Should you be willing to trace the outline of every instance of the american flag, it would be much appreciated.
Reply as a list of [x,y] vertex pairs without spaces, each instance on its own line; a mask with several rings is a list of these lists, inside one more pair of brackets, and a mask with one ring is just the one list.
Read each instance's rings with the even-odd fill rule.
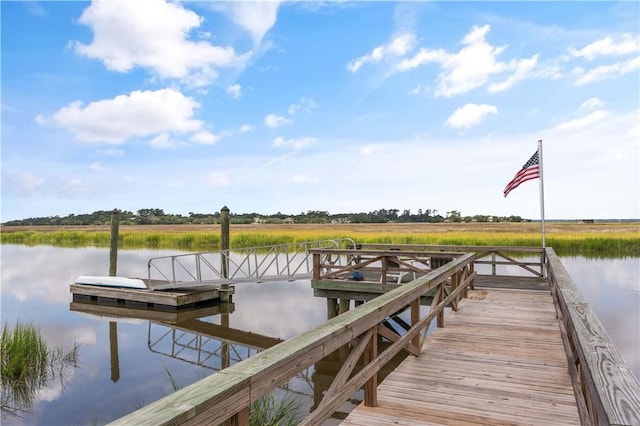
[[519,186],[520,184],[529,180],[535,179],[540,177],[539,170],[539,154],[537,149],[536,151],[526,163],[522,167],[515,175],[513,179],[507,184],[504,190],[504,197],[508,196],[508,193]]

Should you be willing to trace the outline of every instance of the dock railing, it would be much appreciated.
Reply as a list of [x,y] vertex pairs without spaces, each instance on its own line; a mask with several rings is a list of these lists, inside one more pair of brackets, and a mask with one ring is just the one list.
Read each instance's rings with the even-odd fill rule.
[[618,349],[587,302],[586,302],[553,249],[547,247],[546,254],[551,289],[567,355],[569,367],[582,424],[587,425],[640,425],[640,383],[621,356]]
[[245,282],[255,282],[291,280],[311,277],[312,265],[309,249],[318,248],[330,248],[335,249],[354,244],[353,240],[347,238],[338,240],[323,240],[226,250],[211,252],[200,252],[150,258],[148,262],[148,287],[155,290],[203,285],[222,284]]
[[[365,243],[363,244],[356,244],[355,248],[364,251],[391,251],[430,253],[433,258],[439,255],[440,259],[431,266],[437,266],[451,259],[451,256],[447,257],[446,252],[472,252],[476,254],[475,264],[478,275],[504,276],[521,275],[540,277],[545,277],[545,262],[544,249],[540,247],[510,246],[457,245],[434,245]],[[528,259],[520,259],[524,256]],[[489,271],[485,270],[484,264]]]
[[[362,246],[339,255],[350,260],[345,265],[357,264],[370,251],[381,251],[383,257],[399,256],[401,260],[406,253],[434,251],[453,257],[449,262],[437,268],[421,270],[424,274],[324,323],[316,328],[272,347],[254,356],[171,394],[112,423],[118,425],[231,424],[248,425],[250,404],[297,374],[345,345],[350,345],[351,351],[323,398],[314,411],[307,415],[301,424],[318,424],[327,418],[358,389],[364,387],[364,403],[368,406],[376,406],[377,374],[386,363],[402,350],[417,356],[431,323],[435,318],[438,327],[444,327],[446,306],[456,310],[458,302],[474,284],[478,275],[476,265],[499,278],[501,268],[519,269],[538,278],[547,277],[556,308],[581,421],[586,425],[636,425],[640,423],[640,384],[620,355],[617,348],[577,288],[552,248],[489,247],[485,246]],[[336,265],[336,257],[329,257],[327,249],[310,249],[313,260],[314,280],[345,272],[343,265]],[[410,313],[410,328],[401,336],[380,325],[389,317],[408,309]],[[420,299],[429,292],[434,296],[429,312],[421,312]],[[541,255],[541,262],[519,260],[508,255],[515,252],[529,257]],[[379,353],[378,338],[385,340],[391,344]],[[366,365],[354,374],[357,360],[362,356]],[[395,263],[410,271],[413,264]]]
[[[475,277],[473,270],[474,253],[465,254],[413,281],[397,288],[328,321],[316,328],[270,348],[250,358],[192,384],[113,422],[113,425],[137,425],[218,424],[227,421],[231,424],[248,425],[250,404],[302,371],[345,345],[351,345],[351,352],[317,408],[304,419],[301,424],[318,424],[327,418],[357,390],[365,386],[365,405],[376,406],[377,372],[400,351],[406,350],[416,356],[430,324],[436,317],[439,326],[444,326],[444,308],[458,301],[472,284]],[[380,325],[386,319],[404,309],[410,309],[411,327],[405,334],[399,335]],[[430,311],[421,318],[420,297],[435,288],[440,296],[435,298]],[[378,336],[392,343],[378,354]],[[361,355],[366,363],[357,373],[352,374]],[[315,266],[322,255],[311,250]]]

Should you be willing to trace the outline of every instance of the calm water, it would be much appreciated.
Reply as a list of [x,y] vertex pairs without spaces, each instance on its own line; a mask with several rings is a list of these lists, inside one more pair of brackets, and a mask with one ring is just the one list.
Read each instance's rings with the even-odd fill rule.
[[[40,327],[49,344],[71,349],[75,343],[80,344],[78,368],[65,369],[65,378],[51,381],[37,393],[33,412],[21,418],[3,416],[2,425],[71,425],[104,424],[172,392],[174,384],[182,387],[211,374],[220,367],[220,341],[196,338],[192,335],[178,330],[175,338],[171,328],[161,323],[138,319],[118,319],[110,323],[108,319],[70,310],[69,284],[79,275],[105,275],[108,270],[108,249],[92,248],[68,249],[43,246],[33,247],[1,245],[2,272],[1,293],[2,321],[12,324],[17,320],[34,323]],[[595,260],[576,257],[562,259],[565,265],[636,375],[640,377],[640,337],[637,330],[640,323],[640,258]],[[238,284],[233,298],[234,309],[228,316],[229,327],[274,338],[287,339],[314,327],[326,320],[326,303],[324,299],[314,297],[308,281],[282,283]],[[147,260],[152,257],[176,254],[176,251],[135,250],[119,252],[118,276],[145,277]],[[313,385],[323,378],[310,369],[290,382],[291,391],[300,397],[306,411],[313,404]],[[230,347],[231,363],[257,351],[239,343]],[[220,324],[222,316],[213,309],[201,321]]]

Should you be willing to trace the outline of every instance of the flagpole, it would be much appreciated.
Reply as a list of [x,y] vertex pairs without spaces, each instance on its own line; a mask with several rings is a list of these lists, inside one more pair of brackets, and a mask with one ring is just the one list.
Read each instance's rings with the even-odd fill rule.
[[541,215],[541,225],[542,247],[543,249],[546,248],[545,235],[545,221],[544,198],[544,188],[543,165],[542,140],[538,140],[539,172],[540,177],[539,182],[540,203]]

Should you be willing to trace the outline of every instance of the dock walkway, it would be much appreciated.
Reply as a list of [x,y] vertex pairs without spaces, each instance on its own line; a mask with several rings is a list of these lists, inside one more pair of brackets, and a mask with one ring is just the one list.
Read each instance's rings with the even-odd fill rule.
[[580,424],[579,416],[553,300],[550,291],[478,288],[469,292],[469,298],[461,301],[458,311],[447,314],[445,327],[434,330],[425,340],[419,357],[409,356],[378,386],[376,407],[359,406],[344,420],[343,425],[391,425],[474,424],[491,425],[504,424],[541,425],[546,424],[561,425]]

